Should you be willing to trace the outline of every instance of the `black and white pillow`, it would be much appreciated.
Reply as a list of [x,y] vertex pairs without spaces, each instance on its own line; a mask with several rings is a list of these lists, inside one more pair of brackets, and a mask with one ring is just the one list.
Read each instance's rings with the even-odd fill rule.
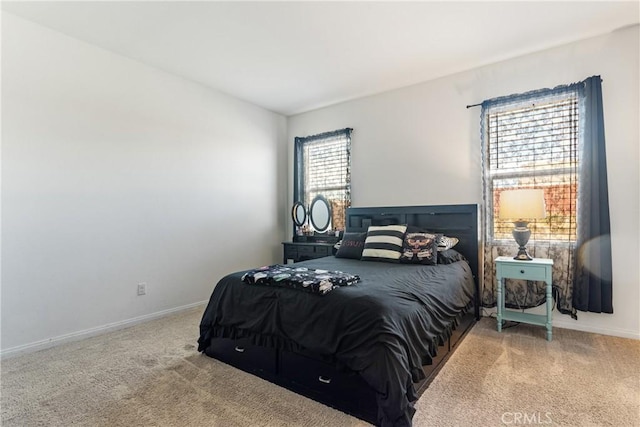
[[406,225],[388,225],[384,226],[369,226],[361,259],[367,261],[375,261],[398,262],[402,252],[403,242],[404,235],[406,231]]
[[441,235],[438,240],[437,246],[438,245],[437,251],[442,251],[450,249],[454,247],[459,241],[459,239],[455,237],[450,237],[442,235]]
[[403,244],[403,250],[400,259],[400,263],[408,263],[434,265],[437,264],[437,243],[438,235],[424,232],[410,232],[408,230],[404,237]]
[[345,232],[335,255],[336,258],[340,258],[361,259],[362,254],[364,247],[367,234],[366,232],[358,233],[349,232]]

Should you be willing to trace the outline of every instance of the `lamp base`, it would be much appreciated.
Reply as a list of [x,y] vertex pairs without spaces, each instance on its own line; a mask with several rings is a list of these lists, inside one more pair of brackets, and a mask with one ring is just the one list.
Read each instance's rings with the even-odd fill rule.
[[534,260],[528,253],[525,246],[527,243],[532,232],[527,228],[528,222],[521,220],[519,221],[514,221],[515,227],[512,233],[515,240],[519,245],[519,249],[517,254],[514,258],[515,260],[528,261]]
[[520,247],[518,252],[516,256],[512,259],[516,260],[525,261],[530,261],[534,258],[530,256],[524,247]]

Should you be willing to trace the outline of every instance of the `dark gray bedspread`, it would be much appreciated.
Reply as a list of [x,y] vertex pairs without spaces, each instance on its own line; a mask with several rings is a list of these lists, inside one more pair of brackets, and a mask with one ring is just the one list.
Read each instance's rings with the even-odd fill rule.
[[473,299],[474,286],[471,270],[466,262],[432,266],[384,263],[327,257],[298,263],[309,267],[346,272],[360,276],[361,282],[348,287],[340,287],[323,296],[282,288],[248,285],[240,281],[244,272],[233,273],[223,278],[216,286],[203,316],[200,327],[199,350],[204,351],[215,337],[249,337],[255,344],[271,346],[294,351],[302,349],[331,358],[357,372],[378,392],[379,425],[410,425],[414,411],[412,402],[417,399],[413,383],[425,378],[421,366],[429,362],[435,354],[438,345],[448,338],[457,316]]

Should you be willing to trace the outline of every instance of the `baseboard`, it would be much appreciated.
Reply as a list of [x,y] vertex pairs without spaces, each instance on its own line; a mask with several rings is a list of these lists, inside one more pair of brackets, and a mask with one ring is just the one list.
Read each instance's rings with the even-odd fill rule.
[[[596,327],[589,325],[581,324],[579,320],[572,319],[567,315],[560,314],[556,311],[553,312],[553,327],[555,327],[579,331],[604,335],[640,340],[640,333],[636,331],[620,329]],[[485,317],[490,317],[491,314],[495,315],[496,313],[495,308],[484,308],[482,316]],[[566,319],[559,318],[561,317],[566,317]],[[580,316],[580,312],[578,312],[578,316]]]
[[640,340],[640,333],[635,331],[618,329],[604,328],[595,327],[590,325],[584,325],[572,319],[566,321],[553,319],[553,327],[575,330],[592,333],[596,333],[598,334]]
[[207,300],[181,306],[144,315],[129,319],[112,323],[43,340],[10,348],[0,351],[0,359],[4,359],[38,351],[53,347],[70,342],[77,341],[128,327],[176,313],[200,306],[204,306],[208,301]]

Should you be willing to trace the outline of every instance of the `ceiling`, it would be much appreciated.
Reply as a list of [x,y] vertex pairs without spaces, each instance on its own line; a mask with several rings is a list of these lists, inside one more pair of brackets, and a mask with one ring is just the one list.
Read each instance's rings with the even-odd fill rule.
[[449,2],[222,2],[205,1],[71,2],[14,2],[2,1],[2,10],[125,56],[191,80],[284,115],[291,115],[348,100],[406,86],[600,34],[640,22],[639,1],[614,2],[610,1],[566,2],[549,1]]

